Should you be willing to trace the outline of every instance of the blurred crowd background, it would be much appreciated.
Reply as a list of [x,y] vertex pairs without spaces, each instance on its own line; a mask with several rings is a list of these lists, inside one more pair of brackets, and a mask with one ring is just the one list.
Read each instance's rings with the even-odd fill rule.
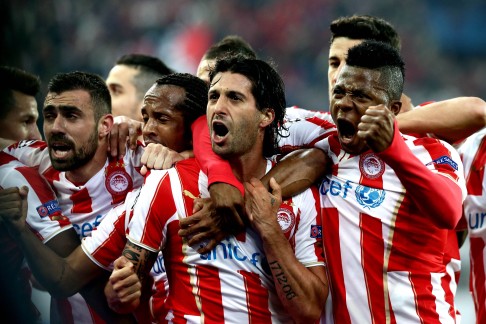
[[[42,102],[48,80],[56,73],[77,70],[84,70],[97,73],[105,78],[119,55],[130,53],[141,53],[159,57],[169,66],[177,71],[195,73],[200,58],[209,46],[229,34],[237,34],[248,40],[262,59],[270,59],[274,61],[285,82],[288,104],[318,110],[328,110],[327,79],[327,57],[330,22],[337,17],[355,14],[369,14],[384,18],[395,26],[402,39],[402,53],[407,64],[405,92],[418,104],[424,101],[444,99],[462,95],[476,96],[486,99],[486,0],[409,0],[393,1],[371,0],[365,1],[337,0],[174,0],[81,0],[0,0],[0,20],[2,25],[0,59],[0,64],[12,65],[23,68],[40,76],[44,84],[42,93],[38,99]],[[463,249],[463,271],[458,299],[466,323],[473,322],[474,313],[467,287],[469,271],[466,245]]]
[[274,60],[286,84],[288,104],[319,110],[327,110],[328,105],[326,68],[330,21],[338,17],[357,13],[374,15],[387,19],[395,26],[402,38],[402,52],[407,65],[406,92],[416,104],[424,101],[445,99],[461,95],[472,95],[485,98],[486,89],[486,0],[404,0],[400,1],[302,0],[179,0],[175,1],[163,0],[82,0],[0,0],[3,29],[2,37],[1,64],[16,65],[39,75],[45,84],[55,73],[80,69],[98,73],[105,78],[117,58],[123,54],[135,52],[158,56],[169,66],[178,71],[195,73],[198,61],[209,45],[229,34],[238,34],[250,42],[261,58]]

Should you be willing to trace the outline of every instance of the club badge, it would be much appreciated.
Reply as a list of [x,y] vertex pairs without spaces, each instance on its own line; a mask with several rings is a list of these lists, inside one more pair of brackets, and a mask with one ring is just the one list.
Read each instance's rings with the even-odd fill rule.
[[292,210],[288,208],[283,207],[279,208],[279,209],[277,213],[277,219],[279,224],[281,228],[284,233],[288,233],[295,225],[295,216]]
[[380,177],[384,173],[385,169],[385,165],[383,161],[377,156],[373,153],[368,153],[360,156],[359,167],[361,172],[366,178],[371,179],[376,179]]

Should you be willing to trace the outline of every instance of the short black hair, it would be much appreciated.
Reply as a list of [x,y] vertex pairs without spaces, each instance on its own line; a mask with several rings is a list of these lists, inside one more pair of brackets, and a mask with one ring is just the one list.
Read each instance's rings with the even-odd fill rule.
[[134,85],[137,90],[137,95],[140,100],[142,100],[146,92],[153,84],[157,79],[165,75],[174,73],[175,72],[171,69],[163,62],[159,58],[142,54],[127,54],[122,56],[116,61],[115,65],[126,65],[140,72],[134,77],[133,82]]
[[256,59],[256,54],[251,45],[247,42],[241,37],[237,35],[228,35],[222,39],[218,42],[212,45],[206,52],[202,58],[210,60],[221,58],[226,56],[239,55],[249,58]]
[[331,37],[330,44],[332,44],[335,38],[342,37],[357,40],[373,40],[387,43],[399,51],[401,46],[400,42],[400,38],[397,32],[391,23],[381,18],[375,17],[368,15],[352,15],[354,16],[341,17],[333,21],[330,26],[332,36]]
[[78,71],[63,73],[56,74],[50,81],[48,85],[48,91],[52,93],[57,93],[59,94],[67,91],[76,90],[86,90],[90,95],[93,106],[95,121],[98,122],[101,117],[111,113],[111,96],[104,80],[99,75],[91,73]]
[[387,92],[391,100],[399,100],[403,90],[405,70],[405,64],[398,51],[390,45],[382,42],[368,40],[349,49],[347,58],[346,59],[346,64],[350,66],[375,70],[380,70],[381,74],[381,80],[388,90]]
[[184,126],[185,130],[184,135],[187,139],[191,139],[192,137],[191,125],[197,118],[206,114],[208,98],[208,85],[201,79],[189,73],[175,73],[166,75],[156,81],[157,86],[168,85],[178,86],[185,90],[185,97],[184,101],[176,106],[179,111],[183,113],[184,119]]
[[221,72],[229,72],[243,75],[250,80],[252,87],[251,91],[255,99],[257,109],[262,110],[268,108],[274,109],[275,117],[272,123],[265,129],[265,133],[263,147],[263,155],[268,157],[278,153],[278,139],[282,135],[284,118],[286,109],[285,88],[283,80],[272,65],[262,60],[249,58],[238,55],[236,56],[228,57],[217,60],[214,68],[210,73],[210,80],[212,84],[215,75]]
[[10,66],[0,66],[0,118],[4,118],[16,105],[13,91],[17,91],[26,95],[35,97],[39,92],[41,84],[40,77],[16,67]]

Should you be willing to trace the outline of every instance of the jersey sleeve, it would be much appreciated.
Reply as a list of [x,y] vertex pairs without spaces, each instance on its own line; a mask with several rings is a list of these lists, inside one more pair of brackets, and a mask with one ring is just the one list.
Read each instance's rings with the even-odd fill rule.
[[62,232],[72,227],[68,218],[63,215],[55,194],[45,179],[38,173],[37,169],[23,165],[20,161],[9,155],[4,152],[0,152],[0,187],[5,188],[28,186],[29,190],[28,197],[28,212],[26,220],[27,224],[40,240],[45,243],[53,237]]
[[433,220],[437,220],[442,223],[442,219],[457,224],[462,215],[462,202],[466,195],[466,190],[462,163],[457,152],[448,144],[432,138],[426,138],[408,139],[406,144],[399,131],[395,120],[395,133],[391,145],[384,151],[378,154],[387,164],[391,166],[417,206],[423,211],[432,216]]
[[144,185],[141,189],[139,197],[133,207],[132,216],[127,233],[127,239],[133,243],[155,253],[161,249],[164,243],[164,238],[165,226],[172,217],[177,217],[176,207],[172,196],[171,181],[167,170],[157,170],[151,172],[146,178]]
[[208,185],[218,182],[226,183],[238,188],[243,196],[244,192],[244,188],[241,182],[238,181],[234,175],[230,166],[229,162],[223,159],[213,152],[209,134],[209,130],[206,119],[206,116],[201,116],[192,124],[193,138],[193,144],[194,154],[202,170],[208,177]]
[[322,149],[319,143],[326,138],[336,132],[336,128],[331,118],[326,117],[324,118],[317,115],[311,117],[290,119],[285,122],[284,127],[283,136],[280,137],[278,144],[283,154],[288,153],[296,149],[316,147]]
[[11,145],[4,149],[3,151],[13,156],[26,166],[33,167],[39,167],[43,170],[48,168],[50,165],[50,160],[47,148],[47,143],[43,141],[25,140]]
[[115,259],[121,255],[126,243],[126,229],[128,226],[130,215],[130,210],[127,211],[126,207],[135,201],[140,192],[140,188],[134,191],[133,191],[128,194],[124,204],[119,205],[112,209],[103,219],[96,229],[92,231],[91,236],[83,238],[81,245],[84,252],[93,262],[99,266],[108,270],[112,270],[112,264]]

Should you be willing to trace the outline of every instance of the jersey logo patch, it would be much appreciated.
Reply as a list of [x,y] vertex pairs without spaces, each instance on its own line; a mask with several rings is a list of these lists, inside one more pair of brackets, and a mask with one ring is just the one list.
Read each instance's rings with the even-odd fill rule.
[[113,195],[122,195],[128,192],[132,187],[132,180],[128,173],[124,170],[117,170],[112,172],[106,176],[105,185],[108,191]]
[[375,208],[381,205],[384,199],[386,194],[384,190],[382,190],[365,186],[359,185],[356,189],[355,193],[358,203],[368,209]]
[[311,229],[310,236],[312,238],[322,238],[322,226],[320,225],[311,225]]
[[377,156],[373,153],[368,153],[360,156],[359,166],[361,172],[367,179],[375,179],[380,177],[384,173],[385,169],[385,165],[383,161]]
[[450,165],[453,169],[457,171],[458,170],[458,166],[456,162],[454,162],[449,156],[445,156],[445,155],[433,160],[434,163],[439,164],[446,164]]
[[295,216],[292,210],[285,208],[279,208],[279,209],[277,213],[277,219],[280,226],[283,232],[286,233],[290,231],[293,228],[295,224]]
[[37,207],[36,209],[41,218],[48,216],[50,216],[57,212],[61,212],[61,209],[57,200],[51,200]]

